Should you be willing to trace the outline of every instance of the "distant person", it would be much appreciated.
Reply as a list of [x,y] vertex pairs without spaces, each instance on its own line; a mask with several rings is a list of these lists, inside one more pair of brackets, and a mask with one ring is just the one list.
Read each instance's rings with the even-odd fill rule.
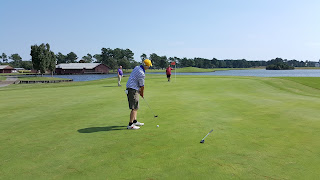
[[130,116],[130,120],[127,129],[131,130],[135,130],[141,128],[137,126],[142,126],[145,124],[137,121],[137,111],[139,107],[139,93],[142,98],[143,98],[144,93],[145,71],[147,69],[152,65],[151,61],[148,59],[143,60],[143,65],[140,66],[136,66],[131,73],[126,85],[126,91],[129,105],[129,109],[131,109]]
[[166,69],[166,73],[168,81],[169,82],[170,82],[171,76],[171,70],[173,70],[170,66],[169,64],[168,67]]
[[118,86],[121,86],[120,82],[121,84],[121,80],[123,76],[122,66],[119,66],[118,73]]

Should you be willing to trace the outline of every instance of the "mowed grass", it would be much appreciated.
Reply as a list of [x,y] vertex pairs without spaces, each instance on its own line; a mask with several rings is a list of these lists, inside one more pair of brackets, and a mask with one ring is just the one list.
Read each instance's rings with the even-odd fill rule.
[[5,80],[6,80],[6,77],[4,76],[0,76],[0,81]]
[[[272,78],[250,77],[188,76],[178,76],[176,80],[168,83],[165,76],[147,74],[145,88],[145,98],[158,117],[154,118],[146,103],[141,98],[138,120],[146,124],[139,130],[125,130],[129,119],[129,111],[126,96],[124,92],[128,77],[123,78],[122,87],[117,87],[117,79],[113,78],[94,81],[52,84],[11,85],[0,89],[0,179],[318,179],[320,175],[320,112],[320,78]],[[213,132],[205,140],[204,144],[198,143],[213,128]]]

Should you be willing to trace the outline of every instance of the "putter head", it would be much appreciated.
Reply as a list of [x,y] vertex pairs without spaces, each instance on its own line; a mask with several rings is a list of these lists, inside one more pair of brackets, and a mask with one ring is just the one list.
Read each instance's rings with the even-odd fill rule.
[[204,140],[201,140],[200,143],[204,143]]

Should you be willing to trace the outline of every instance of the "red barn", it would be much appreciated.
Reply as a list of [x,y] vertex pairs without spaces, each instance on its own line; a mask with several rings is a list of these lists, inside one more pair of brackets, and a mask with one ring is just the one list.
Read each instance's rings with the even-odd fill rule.
[[15,69],[12,67],[8,65],[0,65],[0,73],[12,73]]
[[108,74],[109,72],[109,67],[103,64],[99,63],[68,63],[66,64],[60,64],[56,65],[56,74],[62,75],[65,74]]

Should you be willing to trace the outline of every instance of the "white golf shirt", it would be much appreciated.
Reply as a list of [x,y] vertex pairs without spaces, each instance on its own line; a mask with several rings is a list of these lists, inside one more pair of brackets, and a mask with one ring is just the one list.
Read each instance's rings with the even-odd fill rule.
[[137,66],[133,69],[132,73],[131,73],[126,85],[126,88],[131,88],[137,90],[139,90],[140,87],[144,86],[145,72],[145,70],[143,66],[141,65],[142,66]]

